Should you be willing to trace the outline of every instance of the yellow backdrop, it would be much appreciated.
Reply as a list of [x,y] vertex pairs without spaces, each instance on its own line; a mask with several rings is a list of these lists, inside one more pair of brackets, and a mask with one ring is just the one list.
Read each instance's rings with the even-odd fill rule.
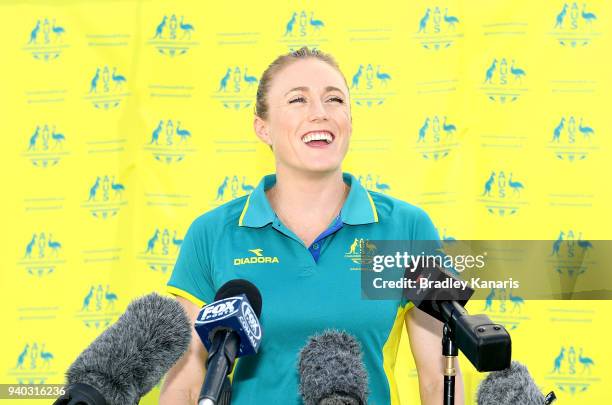
[[[334,54],[351,86],[354,133],[344,170],[354,173],[366,186],[423,207],[432,217],[443,237],[462,239],[544,239],[569,244],[610,238],[612,197],[607,178],[611,173],[609,96],[612,89],[610,4],[601,0],[536,2],[521,0],[424,1],[241,1],[229,3],[193,1],[3,1],[0,5],[4,23],[0,25],[0,79],[3,138],[2,172],[3,192],[1,298],[5,326],[0,350],[2,383],[62,383],[64,371],[85,346],[113,322],[135,296],[164,289],[187,226],[199,214],[252,189],[261,176],[274,170],[271,152],[253,135],[252,117],[257,80],[269,62],[280,54],[307,44]],[[603,403],[611,375],[603,366],[612,358],[606,322],[611,305],[607,302],[502,301],[469,303],[469,311],[485,313],[511,330],[514,358],[527,364],[542,391],[556,390],[560,404]],[[419,404],[415,367],[404,335],[397,368],[403,404]],[[466,393],[471,404],[481,375],[462,357]],[[156,404],[159,386],[141,403]]]

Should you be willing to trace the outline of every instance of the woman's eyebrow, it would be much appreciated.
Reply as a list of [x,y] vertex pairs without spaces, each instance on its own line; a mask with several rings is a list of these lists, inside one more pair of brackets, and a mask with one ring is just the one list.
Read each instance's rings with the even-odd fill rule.
[[[293,91],[309,91],[310,88],[305,86],[300,86],[291,89],[285,93],[285,96]],[[338,88],[334,86],[326,86],[325,89],[326,92],[335,91],[339,91],[343,96],[344,94],[341,89]]]

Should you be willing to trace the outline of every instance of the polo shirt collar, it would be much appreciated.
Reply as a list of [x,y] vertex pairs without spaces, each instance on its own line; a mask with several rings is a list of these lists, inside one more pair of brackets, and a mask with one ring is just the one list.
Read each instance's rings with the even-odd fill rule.
[[[343,173],[343,181],[351,187],[347,198],[341,210],[340,216],[343,223],[350,225],[358,225],[378,222],[378,215],[373,201],[369,193],[354,176],[348,173]],[[264,192],[276,183],[276,176],[273,174],[264,176],[260,182],[247,198],[246,202],[239,219],[239,226],[243,226],[259,228],[267,225],[273,222],[275,218],[275,214]]]

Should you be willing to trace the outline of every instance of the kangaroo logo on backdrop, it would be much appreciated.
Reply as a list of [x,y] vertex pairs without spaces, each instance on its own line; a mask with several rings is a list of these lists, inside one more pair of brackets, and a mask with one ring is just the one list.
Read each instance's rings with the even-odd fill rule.
[[587,356],[583,347],[575,347],[572,345],[568,347],[562,346],[554,358],[552,369],[545,379],[553,381],[556,387],[561,391],[573,395],[585,392],[592,384],[601,380],[600,378],[593,376],[595,367],[595,360],[591,357]]
[[444,13],[439,6],[427,8],[423,13],[419,19],[418,26],[418,30],[415,39],[420,43],[423,48],[436,51],[442,49],[450,48],[458,38],[463,37],[463,35],[460,31],[460,19],[454,15],[449,15],[449,9],[444,7]]
[[554,267],[554,271],[561,276],[567,276],[572,279],[579,276],[587,271],[589,265],[595,262],[586,258],[588,251],[594,248],[592,243],[588,240],[584,240],[582,232],[571,230],[561,230],[556,239],[552,244],[550,255],[549,253],[550,261]]
[[257,77],[248,73],[248,67],[244,67],[243,72],[239,66],[227,67],[219,77],[219,85],[215,93],[212,94],[212,98],[217,100],[227,109],[232,109],[238,111],[252,106],[256,91],[258,82]]
[[28,137],[28,145],[24,155],[35,167],[49,167],[57,165],[60,161],[62,157],[66,156],[68,152],[64,150],[64,143],[66,139],[65,135],[57,131],[56,126],[48,124],[37,125]]
[[84,295],[80,309],[76,314],[76,318],[81,320],[86,327],[98,329],[108,327],[113,319],[119,314],[115,309],[116,302],[118,299],[118,295],[111,291],[108,283],[104,289],[102,284],[90,286]]
[[494,58],[490,63],[486,69],[483,84],[481,88],[489,100],[500,103],[513,102],[519,99],[527,90],[523,85],[527,80],[527,71],[513,58]]
[[54,273],[58,266],[65,263],[62,253],[62,244],[50,233],[41,232],[39,233],[33,233],[31,237],[25,245],[24,254],[18,265],[23,267],[29,275],[41,277]]
[[50,377],[57,374],[54,365],[54,356],[52,352],[47,349],[44,342],[31,341],[26,343],[16,356],[16,365],[9,370],[8,375],[16,380],[18,384],[45,384]]
[[232,259],[234,266],[237,266],[249,264],[266,264],[279,263],[278,257],[274,256],[265,256],[262,248],[258,248],[254,249],[249,249],[251,256],[241,257]]
[[381,65],[369,64],[360,64],[353,74],[351,84],[351,94],[356,106],[365,106],[369,107],[381,105],[391,96],[395,94],[390,88],[392,80],[391,74],[384,69],[381,72]]
[[448,156],[451,152],[459,146],[454,136],[457,130],[456,125],[448,121],[447,116],[441,116],[435,115],[424,119],[418,131],[418,135],[416,141],[416,149],[424,159],[436,161]]
[[513,215],[518,213],[521,207],[527,204],[522,193],[525,189],[525,185],[515,177],[513,172],[497,171],[491,171],[484,184],[484,188],[479,201],[484,204],[489,213],[500,216]]
[[165,15],[159,20],[155,26],[154,35],[149,39],[147,43],[155,48],[160,54],[172,57],[186,54],[192,48],[200,44],[192,39],[196,31],[194,25],[182,15],[178,18],[176,14],[169,15]]
[[374,254],[377,249],[376,245],[369,241],[362,238],[355,238],[349,247],[347,252],[345,252],[344,257],[352,261],[353,263],[361,265],[360,267],[351,267],[350,270],[362,270],[361,266],[372,263]]
[[319,15],[315,15],[314,11],[301,10],[292,12],[283,27],[283,34],[279,41],[283,43],[288,47],[289,51],[295,51],[303,46],[307,46],[312,49],[322,48],[321,44],[329,41],[325,34],[327,24]]
[[189,147],[190,143],[191,133],[180,120],[159,120],[157,124],[151,132],[149,137],[147,138],[148,142],[144,149],[150,151],[154,158],[158,161],[168,164],[181,162],[187,155],[195,152],[196,150]]
[[24,46],[24,50],[30,53],[35,59],[47,61],[51,61],[59,58],[63,52],[69,45],[64,42],[64,36],[66,33],[66,29],[57,23],[55,18],[51,19],[45,17],[36,21],[29,34],[29,38],[26,45]]
[[552,137],[549,143],[549,147],[558,159],[572,162],[586,159],[592,151],[598,149],[593,140],[595,134],[595,130],[585,122],[582,116],[563,116],[557,123],[552,131]]
[[522,297],[514,295],[511,289],[510,290],[503,288],[491,288],[490,293],[486,296],[484,309],[482,310],[491,315],[492,319],[496,322],[503,324],[507,329],[512,330],[517,329],[521,322],[530,319],[528,316],[523,316],[522,311],[525,301]]
[[391,186],[387,183],[381,182],[379,175],[375,175],[371,173],[368,173],[364,175],[361,174],[357,176],[357,179],[362,186],[369,190],[375,191],[383,193],[386,193],[391,190]]
[[576,2],[569,3],[565,2],[555,16],[554,28],[551,34],[557,41],[562,46],[573,48],[587,46],[597,37],[602,34],[599,32],[595,31],[598,17],[586,3],[582,3],[581,6]]
[[157,272],[158,271],[165,274],[174,264],[183,240],[178,237],[177,231],[166,228],[156,228],[147,240],[146,244],[146,248],[142,254],[138,256],[139,259],[145,261],[149,269]]
[[226,199],[233,199],[243,195],[249,194],[254,190],[254,186],[248,183],[245,176],[242,176],[240,181],[238,175],[234,175],[231,177],[226,175],[217,188],[216,196],[214,200],[214,204],[220,204],[224,203]]
[[123,200],[123,194],[125,191],[125,186],[115,181],[115,176],[97,176],[89,188],[88,199],[82,205],[82,207],[88,209],[93,217],[105,219],[117,215],[121,207],[127,204],[127,200]]
[[89,82],[89,90],[84,98],[92,103],[95,108],[107,110],[118,107],[121,103],[129,94],[127,91],[127,78],[123,75],[119,73],[117,67],[110,67],[107,65],[100,67],[96,67],[95,71]]

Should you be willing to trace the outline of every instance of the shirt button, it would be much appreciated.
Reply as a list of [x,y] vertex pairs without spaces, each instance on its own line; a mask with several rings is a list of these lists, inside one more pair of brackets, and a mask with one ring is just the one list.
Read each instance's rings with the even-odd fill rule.
[[318,243],[314,243],[312,246],[312,247],[314,250],[318,250],[319,249],[319,245]]

